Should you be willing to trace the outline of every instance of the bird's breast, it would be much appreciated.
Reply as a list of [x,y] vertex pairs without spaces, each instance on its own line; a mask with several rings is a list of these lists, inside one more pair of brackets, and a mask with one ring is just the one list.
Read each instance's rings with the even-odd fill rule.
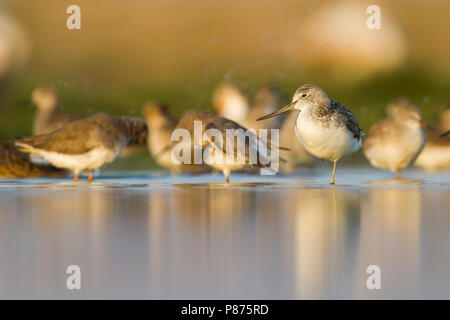
[[352,133],[343,127],[338,127],[322,123],[321,121],[307,116],[302,116],[301,112],[296,120],[295,130],[297,138],[307,151],[319,158],[333,161],[339,159],[343,156],[357,151],[361,145],[361,139],[355,139]]

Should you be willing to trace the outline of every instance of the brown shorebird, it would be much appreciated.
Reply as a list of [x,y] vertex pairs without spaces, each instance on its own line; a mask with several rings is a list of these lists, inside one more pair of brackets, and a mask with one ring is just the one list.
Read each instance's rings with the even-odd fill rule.
[[[195,163],[194,153],[196,148],[200,148],[202,157],[201,161],[206,162],[209,166],[222,171],[228,184],[231,171],[239,170],[245,167],[268,167],[268,164],[275,158],[282,162],[286,160],[279,158],[277,151],[272,149],[270,143],[267,143],[258,138],[253,132],[249,131],[244,127],[233,121],[207,112],[190,111],[180,120],[175,129],[185,129],[190,135],[191,141],[172,142],[170,149],[173,155],[177,156],[179,152],[174,149],[178,144],[187,146],[181,150],[191,149],[189,163]],[[248,138],[243,141],[243,148],[235,141],[234,148],[227,153],[227,130],[234,132],[240,131],[247,134]],[[209,129],[215,130],[217,134],[220,134],[222,140],[218,141],[214,136],[208,135]],[[195,122],[200,122],[202,135],[195,135]],[[251,158],[252,154],[256,155],[257,159]],[[230,156],[230,161],[227,161],[227,156]]]
[[371,127],[364,142],[363,148],[364,154],[371,164],[375,167],[392,171],[397,171],[397,179],[401,179],[403,170],[413,162],[422,150],[426,141],[426,137],[423,129],[423,125],[419,108],[411,104],[407,99],[401,98],[388,105],[387,110],[388,118],[378,122]]
[[65,113],[60,110],[60,104],[59,97],[55,89],[51,87],[38,87],[33,91],[31,99],[32,102],[37,108],[34,118],[33,125],[33,135],[38,135],[48,133],[61,128],[70,122],[81,119],[81,116],[74,114]]
[[84,171],[89,171],[89,181],[92,181],[92,171],[112,162],[119,156],[123,148],[130,143],[145,143],[147,136],[147,126],[144,121],[139,119],[122,117],[122,118],[112,116],[104,113],[100,113],[91,117],[69,123],[62,128],[54,131],[50,133],[27,138],[20,138],[16,139],[16,145],[20,151],[43,158],[56,167],[70,170],[74,172],[74,181],[78,181],[78,175]]
[[335,183],[336,162],[342,157],[358,151],[361,146],[361,137],[362,131],[359,126],[357,119],[351,111],[337,102],[329,99],[325,91],[316,85],[306,84],[297,89],[290,104],[282,108],[275,112],[258,119],[258,121],[270,118],[292,110],[299,110],[294,129],[297,137],[304,148],[313,155],[318,158],[328,160],[333,162],[333,170],[330,185]]
[[33,163],[26,154],[19,152],[13,144],[5,142],[6,143],[0,143],[0,178],[24,178],[47,177],[60,177],[69,174],[66,170],[59,169],[49,165]]
[[213,106],[218,115],[236,122],[242,124],[246,120],[248,113],[249,108],[249,104],[247,99],[243,93],[234,85],[230,83],[223,83],[216,88],[213,95]]

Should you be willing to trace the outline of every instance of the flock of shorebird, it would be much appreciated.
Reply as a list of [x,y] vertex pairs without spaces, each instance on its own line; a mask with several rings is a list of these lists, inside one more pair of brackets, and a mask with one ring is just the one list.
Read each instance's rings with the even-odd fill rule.
[[[441,129],[433,128],[422,121],[420,109],[403,97],[394,101],[386,107],[387,117],[372,126],[365,137],[354,114],[340,103],[330,99],[323,89],[315,85],[307,84],[298,88],[294,94],[291,103],[279,110],[280,93],[275,86],[263,86],[256,94],[251,108],[247,98],[236,86],[228,83],[217,87],[213,97],[214,113],[198,111],[188,111],[178,122],[170,114],[168,108],[160,103],[147,103],[143,109],[143,118],[118,117],[102,113],[87,117],[61,112],[58,93],[52,87],[39,87],[33,91],[31,99],[37,108],[34,119],[32,137],[16,138],[14,143],[6,142],[0,144],[0,177],[52,177],[68,175],[72,171],[76,182],[81,173],[87,171],[91,182],[93,172],[118,158],[124,150],[131,150],[135,147],[146,146],[158,164],[174,173],[190,172],[195,173],[221,170],[229,183],[230,171],[241,170],[247,167],[263,167],[268,161],[250,162],[248,150],[254,148],[261,158],[267,157],[267,153],[262,154],[259,148],[264,145],[274,153],[278,153],[284,172],[290,173],[295,166],[313,165],[316,158],[332,161],[333,165],[331,184],[335,183],[336,164],[342,157],[356,152],[362,147],[365,156],[374,167],[397,172],[397,178],[401,180],[401,172],[413,163],[428,170],[446,170],[450,168],[450,108],[443,111]],[[255,139],[246,139],[246,150],[234,149],[234,157],[242,156],[246,161],[238,163],[215,162],[211,152],[206,154],[210,161],[203,163],[181,164],[172,160],[172,150],[175,145],[170,138],[175,129],[184,129],[193,134],[195,121],[201,121],[202,130],[215,129],[224,134],[227,129],[238,130],[254,129]],[[256,133],[258,129],[280,129],[280,141],[276,148]],[[212,138],[196,137],[192,134],[191,146],[205,149],[209,145],[218,143]],[[287,112],[292,112],[283,121],[274,117]],[[226,152],[222,144],[214,152]]]

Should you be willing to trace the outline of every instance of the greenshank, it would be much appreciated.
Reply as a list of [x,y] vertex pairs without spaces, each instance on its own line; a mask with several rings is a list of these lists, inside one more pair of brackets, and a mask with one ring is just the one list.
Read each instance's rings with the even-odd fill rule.
[[353,153],[359,150],[362,142],[361,139],[362,131],[359,126],[357,119],[351,111],[336,101],[329,99],[324,90],[315,85],[309,84],[305,84],[297,89],[290,104],[273,113],[257,119],[258,121],[263,120],[294,110],[299,110],[294,129],[298,139],[305,149],[317,158],[328,160],[333,162],[333,169],[330,184],[335,184],[335,174],[337,161],[342,157]]

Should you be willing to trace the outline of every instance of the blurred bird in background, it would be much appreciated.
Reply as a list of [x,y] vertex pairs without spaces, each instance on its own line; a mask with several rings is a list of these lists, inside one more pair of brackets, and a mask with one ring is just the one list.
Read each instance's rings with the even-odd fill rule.
[[21,24],[5,12],[2,12],[0,7],[0,83],[6,82],[12,76],[16,73],[22,70],[28,59],[30,51],[28,38]]
[[375,167],[392,171],[397,171],[397,179],[401,179],[403,170],[413,163],[425,145],[426,141],[426,136],[423,128],[424,124],[422,120],[420,109],[404,98],[400,98],[387,105],[386,110],[387,118],[376,123],[369,129],[367,136],[363,144],[363,150],[364,154],[370,163]]
[[81,119],[81,116],[75,114],[65,113],[60,110],[60,100],[58,94],[54,88],[47,86],[41,86],[32,91],[31,102],[35,105],[37,109],[34,116],[33,125],[33,135],[45,134],[61,128],[70,122]]

